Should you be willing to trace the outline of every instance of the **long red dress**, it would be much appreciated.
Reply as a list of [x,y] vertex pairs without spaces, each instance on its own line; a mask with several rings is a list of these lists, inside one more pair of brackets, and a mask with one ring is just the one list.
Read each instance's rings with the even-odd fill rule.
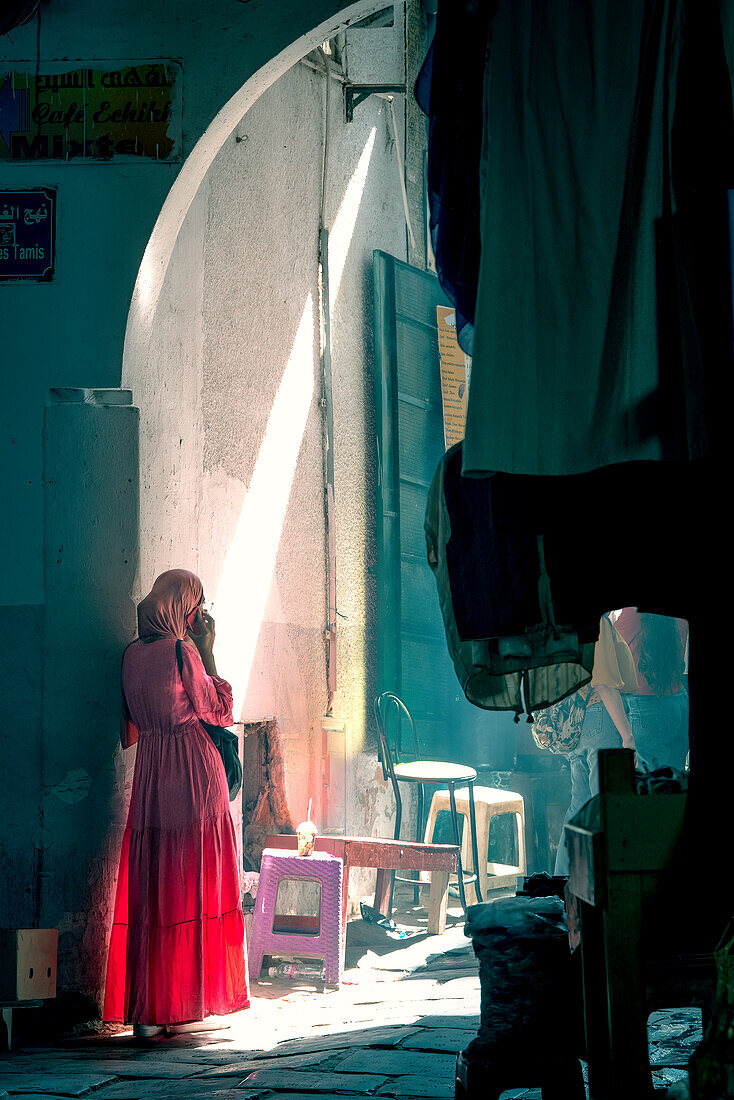
[[174,638],[166,637],[148,644],[138,641],[129,647],[123,660],[123,687],[128,708],[139,735],[130,809],[122,846],[106,986],[104,1020],[164,1025],[200,1020],[211,1014],[224,1014],[248,1007],[247,966],[243,915],[241,909],[234,829],[229,809],[226,777],[221,759],[198,719],[224,726],[232,723],[232,691],[227,681],[207,675],[196,647],[182,641],[183,669],[179,676]]

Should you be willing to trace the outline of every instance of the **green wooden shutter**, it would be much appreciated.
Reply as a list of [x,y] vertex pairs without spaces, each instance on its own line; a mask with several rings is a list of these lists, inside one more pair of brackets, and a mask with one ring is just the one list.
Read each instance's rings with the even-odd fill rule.
[[496,768],[511,767],[515,729],[510,716],[481,711],[466,701],[448,653],[435,581],[427,562],[423,523],[429,485],[444,449],[436,306],[449,304],[435,275],[413,268],[378,250],[373,257],[375,292],[375,382],[378,471],[377,514],[378,691],[394,690],[402,697],[414,717],[422,755]]

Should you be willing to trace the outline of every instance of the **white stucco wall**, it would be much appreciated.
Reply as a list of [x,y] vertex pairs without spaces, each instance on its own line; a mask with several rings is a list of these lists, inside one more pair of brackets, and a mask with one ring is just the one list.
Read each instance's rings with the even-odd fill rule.
[[[309,796],[321,807],[321,718],[327,705],[324,629],[326,623],[324,499],[319,317],[318,240],[326,77],[299,63],[279,79],[239,121],[210,167],[182,225],[160,295],[147,356],[126,355],[124,379],[141,411],[141,533],[139,592],[145,591],[160,570],[180,564],[200,572],[217,621],[219,670],[233,681],[240,719],[275,716],[282,742],[289,809],[294,823],[306,815]],[[332,80],[325,215],[330,241],[338,587],[338,684],[332,714],[348,722],[347,831],[391,835],[392,800],[377,773],[376,749],[368,734],[368,707],[373,695],[373,593],[374,437],[372,417],[372,251],[377,247],[404,258],[406,234],[392,127],[386,101],[374,98],[359,106],[354,122],[345,124],[340,86]],[[349,57],[372,52],[384,29],[351,32]],[[390,31],[402,46],[400,23]],[[395,109],[401,126],[403,103]]]

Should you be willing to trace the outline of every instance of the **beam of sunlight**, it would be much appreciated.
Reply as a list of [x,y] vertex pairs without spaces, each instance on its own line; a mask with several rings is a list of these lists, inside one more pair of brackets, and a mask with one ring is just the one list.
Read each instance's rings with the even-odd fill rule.
[[[333,322],[336,304],[366,184],[378,127],[373,125],[354,172],[347,187],[329,235],[329,306]],[[343,674],[337,681],[337,695],[334,700],[337,708],[333,713],[340,713],[345,707],[351,718],[347,742],[345,746],[346,759],[351,759],[363,749],[365,738],[364,721],[356,716],[363,714],[366,701],[366,657],[364,632],[355,632],[351,640],[348,679],[348,685],[345,691]],[[360,531],[352,530],[352,538],[359,538],[364,545],[367,516],[363,513],[359,519]],[[363,601],[354,601],[354,610],[364,615]],[[339,605],[339,596],[337,591],[337,608]],[[339,692],[339,681],[343,686]]]
[[[295,470],[314,392],[314,350],[313,297],[309,292],[294,343],[272,408],[232,542],[227,553],[216,595],[217,645],[222,667],[238,670],[233,678],[236,719],[242,712],[261,626],[273,576]],[[342,199],[330,236],[330,303],[332,307],[339,290],[365,187],[376,134],[373,126]]]
[[216,593],[217,619],[217,640],[222,666],[238,670],[234,680],[236,718],[241,710],[272,578],[293,478],[314,392],[314,343],[313,298],[308,294],[291,352],[273,404],[257,459]]
[[330,309],[333,310],[339,290],[365,187],[377,131],[377,127],[373,125],[354,172],[348,184],[329,235],[329,257]]

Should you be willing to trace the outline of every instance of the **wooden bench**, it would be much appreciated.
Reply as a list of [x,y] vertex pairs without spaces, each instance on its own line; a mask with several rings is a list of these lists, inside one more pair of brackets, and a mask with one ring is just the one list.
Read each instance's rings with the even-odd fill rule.
[[[364,867],[377,868],[377,877],[374,906],[382,915],[387,915],[392,871],[430,871],[431,877],[428,916],[428,929],[430,933],[441,934],[445,931],[449,881],[450,874],[458,874],[460,849],[456,845],[435,844],[364,837],[338,836],[316,836],[315,849],[341,858],[343,862],[342,909],[342,927],[346,928],[349,876],[351,867]],[[269,835],[264,847],[294,850],[298,847],[296,835]]]

